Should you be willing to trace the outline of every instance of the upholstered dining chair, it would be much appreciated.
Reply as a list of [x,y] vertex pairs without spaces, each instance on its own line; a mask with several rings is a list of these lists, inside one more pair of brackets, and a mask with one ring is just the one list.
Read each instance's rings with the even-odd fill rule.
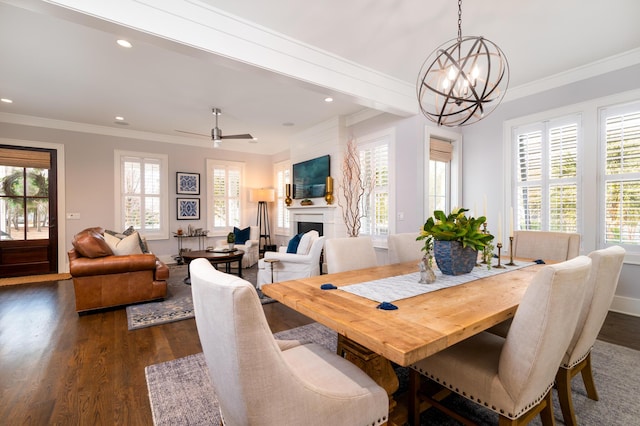
[[577,323],[581,304],[585,287],[591,268],[591,259],[581,255],[571,260],[545,266],[537,272],[525,293],[513,321],[510,332],[506,339],[490,333],[484,332],[462,341],[411,366],[410,387],[414,397],[410,399],[410,407],[414,420],[414,424],[418,424],[420,399],[425,399],[437,408],[443,407],[440,403],[418,391],[420,374],[446,388],[499,414],[499,425],[510,425],[525,424],[539,414],[544,425],[554,424],[551,391],[557,370],[571,340]]
[[328,273],[336,273],[345,271],[361,269],[376,266],[378,266],[377,259],[372,240],[370,237],[352,237],[348,238],[331,238],[326,240],[325,245],[325,260]]
[[559,262],[571,259],[579,255],[581,238],[580,234],[574,233],[535,231],[514,231],[513,252],[514,257],[533,259],[539,259]]
[[571,379],[580,372],[589,398],[597,401],[598,397],[592,372],[591,363],[591,350],[604,322],[615,293],[625,254],[625,250],[617,245],[608,248],[595,251],[589,254],[592,261],[591,275],[587,284],[582,309],[575,332],[556,375],[556,385],[565,425],[576,425],[577,421],[573,406],[571,391]]
[[406,233],[392,234],[388,236],[388,259],[390,264],[411,261],[419,261],[423,256],[425,252],[421,250],[424,245],[424,241],[416,241],[416,237],[420,234],[416,233]]
[[196,324],[208,368],[219,403],[221,417],[225,425],[379,425],[387,422],[389,400],[386,391],[355,365],[318,344],[276,340],[271,332],[255,289],[252,284],[240,278],[218,271],[205,259],[197,259],[190,263],[190,271]]

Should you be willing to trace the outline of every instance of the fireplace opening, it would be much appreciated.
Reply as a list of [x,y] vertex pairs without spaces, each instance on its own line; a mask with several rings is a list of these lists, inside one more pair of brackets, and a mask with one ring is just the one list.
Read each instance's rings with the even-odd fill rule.
[[323,223],[319,222],[298,222],[297,226],[298,226],[297,232],[298,234],[303,233],[305,233],[312,230],[316,230],[320,236],[323,236]]

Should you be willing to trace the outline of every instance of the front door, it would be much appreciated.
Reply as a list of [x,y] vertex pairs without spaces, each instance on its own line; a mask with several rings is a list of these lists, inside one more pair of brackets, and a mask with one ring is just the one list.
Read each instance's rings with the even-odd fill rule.
[[50,149],[18,147],[0,145],[0,277],[9,277],[53,273],[58,272],[57,258],[58,254],[57,227],[57,199],[56,150]]

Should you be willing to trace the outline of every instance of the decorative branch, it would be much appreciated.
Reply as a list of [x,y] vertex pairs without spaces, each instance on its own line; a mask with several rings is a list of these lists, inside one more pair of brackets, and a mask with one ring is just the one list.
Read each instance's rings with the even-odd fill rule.
[[338,199],[338,204],[342,209],[343,218],[347,231],[348,237],[358,237],[361,226],[361,218],[366,215],[361,214],[362,201],[366,194],[371,194],[375,181],[372,177],[371,182],[365,182],[362,175],[360,162],[356,143],[354,139],[350,139],[347,144],[342,166],[343,179],[339,187],[343,194],[344,200],[344,205],[340,196]]

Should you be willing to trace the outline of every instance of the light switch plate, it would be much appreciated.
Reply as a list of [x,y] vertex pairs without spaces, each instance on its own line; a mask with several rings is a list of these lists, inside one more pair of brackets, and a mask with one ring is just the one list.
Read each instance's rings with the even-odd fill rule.
[[80,218],[80,213],[67,213],[66,215],[66,219],[71,220],[79,220]]

